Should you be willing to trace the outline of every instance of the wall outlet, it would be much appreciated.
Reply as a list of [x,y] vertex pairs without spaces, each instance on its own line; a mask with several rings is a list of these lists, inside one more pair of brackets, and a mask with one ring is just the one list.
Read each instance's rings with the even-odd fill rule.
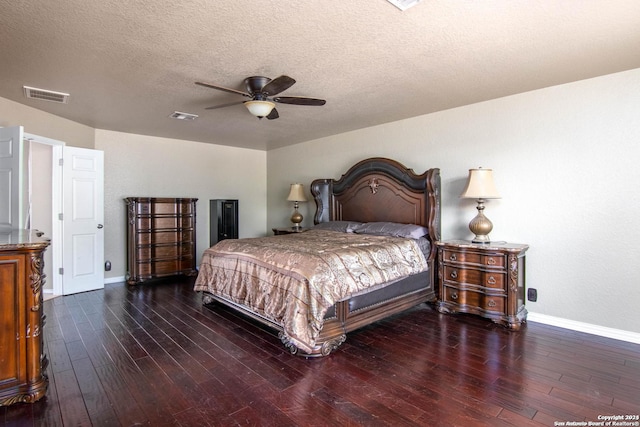
[[537,289],[533,288],[529,288],[527,291],[527,297],[528,301],[535,302],[537,301]]

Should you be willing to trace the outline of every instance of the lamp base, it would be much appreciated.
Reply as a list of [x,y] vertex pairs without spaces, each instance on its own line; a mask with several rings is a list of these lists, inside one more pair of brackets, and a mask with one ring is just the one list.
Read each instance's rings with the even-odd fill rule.
[[488,235],[476,235],[474,239],[471,240],[472,243],[487,244],[491,243],[491,241]]
[[478,203],[477,207],[478,213],[476,217],[469,223],[469,230],[476,236],[472,239],[472,243],[482,243],[486,244],[491,242],[489,234],[492,230],[493,226],[492,222],[484,215],[484,199],[478,199],[477,202]]
[[295,202],[294,207],[294,212],[290,219],[293,224],[293,228],[298,230],[301,226],[300,224],[303,220],[303,215],[299,213],[298,208],[298,202]]

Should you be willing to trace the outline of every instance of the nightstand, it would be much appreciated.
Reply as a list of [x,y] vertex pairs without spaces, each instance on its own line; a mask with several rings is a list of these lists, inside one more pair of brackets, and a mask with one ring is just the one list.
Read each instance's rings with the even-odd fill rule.
[[292,227],[285,227],[283,228],[272,228],[274,235],[281,235],[298,233],[303,232],[309,230],[309,228],[299,227],[298,228]]
[[525,253],[529,247],[525,244],[518,244],[502,242],[492,242],[488,244],[477,244],[462,240],[436,241],[438,248],[438,271],[439,293],[437,308],[441,313],[470,313],[485,317],[512,330],[519,330],[522,323],[526,321],[527,311],[525,307]]

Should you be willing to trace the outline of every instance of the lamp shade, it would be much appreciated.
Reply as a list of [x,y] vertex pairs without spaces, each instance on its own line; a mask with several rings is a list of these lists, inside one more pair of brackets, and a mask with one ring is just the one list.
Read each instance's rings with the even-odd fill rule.
[[269,115],[275,106],[274,102],[266,101],[253,100],[251,101],[247,101],[243,103],[253,115],[259,117],[265,117]]
[[487,169],[479,168],[477,169],[470,169],[467,183],[464,190],[460,196],[461,198],[484,199],[498,199],[500,196],[496,188],[494,183],[492,169]]
[[288,201],[301,202],[305,202],[307,201],[302,184],[297,183],[295,184],[291,184],[290,191],[290,192],[287,198]]

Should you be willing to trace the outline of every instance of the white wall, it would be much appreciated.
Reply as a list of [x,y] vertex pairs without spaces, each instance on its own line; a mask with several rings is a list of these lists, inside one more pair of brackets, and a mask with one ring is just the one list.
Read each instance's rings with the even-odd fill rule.
[[96,130],[96,149],[105,151],[105,258],[112,262],[112,271],[104,273],[107,278],[124,276],[126,269],[126,222],[125,197],[194,197],[199,199],[197,203],[197,254],[198,264],[203,252],[209,245],[209,200],[223,198],[239,200],[239,237],[249,237],[264,235],[266,219],[266,152],[179,140],[146,136],[101,130]]
[[0,127],[19,126],[23,126],[25,133],[41,136],[65,142],[68,145],[83,148],[94,148],[94,128],[66,119],[45,112],[7,99],[0,97]]
[[[472,237],[466,225],[476,214],[474,201],[459,199],[470,167],[492,168],[502,199],[487,202],[485,213],[495,223],[491,239],[530,244],[527,256],[527,287],[538,288],[538,302],[526,302],[530,312],[632,332],[640,333],[640,292],[638,285],[640,274],[640,229],[635,222],[640,205],[637,186],[640,181],[640,69],[544,89],[316,140],[268,152],[268,227],[287,225],[292,209],[286,198],[289,183],[304,182],[307,193],[312,178],[338,178],[355,162],[373,156],[394,158],[419,173],[430,167],[441,167],[443,191],[443,239]],[[315,204],[303,204],[304,225],[311,225]]]
[[[31,199],[32,207],[30,227],[43,232],[46,236],[51,237],[53,233],[53,219],[52,215],[53,209],[53,198],[52,183],[51,179],[52,175],[53,153],[52,146],[35,142],[25,143],[31,153],[31,187],[32,195]],[[53,289],[53,259],[51,250],[46,250],[43,255],[44,259],[44,272],[46,279],[43,289]]]

